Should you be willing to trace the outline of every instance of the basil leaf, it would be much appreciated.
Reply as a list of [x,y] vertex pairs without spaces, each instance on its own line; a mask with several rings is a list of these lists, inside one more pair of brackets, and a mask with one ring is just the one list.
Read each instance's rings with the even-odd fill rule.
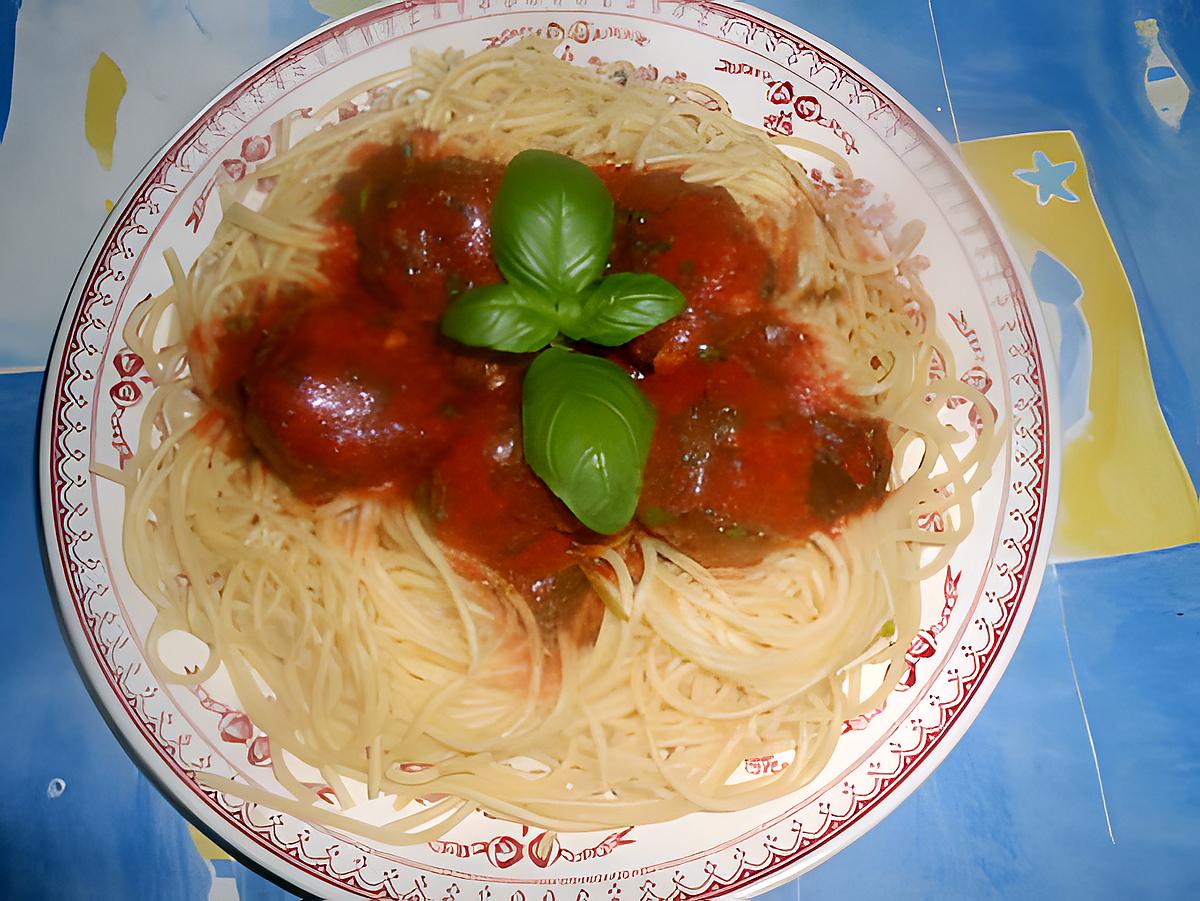
[[650,273],[619,273],[605,278],[585,294],[581,307],[574,321],[569,320],[560,301],[561,330],[571,338],[608,346],[619,346],[679,314],[685,306],[685,296],[666,279]]
[[536,358],[524,378],[522,411],[524,455],[533,470],[585,526],[599,533],[612,534],[626,526],[634,515],[655,423],[655,410],[629,375],[617,365],[601,358],[551,346]]
[[583,316],[584,302],[589,293],[585,291],[574,294],[559,295],[556,300],[560,331],[567,335],[567,329],[582,320]]
[[538,291],[509,284],[497,284],[473,289],[461,295],[449,305],[441,321],[441,330],[447,336],[466,345],[491,348],[511,352],[530,352],[539,350],[558,335],[557,315],[553,303]]
[[602,275],[613,240],[613,200],[599,177],[583,164],[562,155],[540,150],[526,150],[514,157],[505,170],[491,212],[492,246],[498,267],[507,281],[534,286],[553,296],[578,293]]

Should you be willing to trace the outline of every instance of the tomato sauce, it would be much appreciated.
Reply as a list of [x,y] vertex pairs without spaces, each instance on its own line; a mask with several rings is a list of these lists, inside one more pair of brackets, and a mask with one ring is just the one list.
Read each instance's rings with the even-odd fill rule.
[[735,565],[754,562],[775,544],[833,526],[843,516],[864,509],[883,495],[892,455],[883,423],[853,413],[845,400],[827,386],[818,343],[799,327],[781,320],[776,312],[767,309],[709,322],[692,335],[692,346],[706,349],[649,374],[641,385],[659,414],[641,499],[640,520],[708,565]]
[[[346,491],[419,502],[434,533],[466,568],[473,562],[526,597],[548,635],[563,626],[581,642],[592,640],[603,610],[588,578],[595,546],[619,540],[588,532],[530,470],[521,452],[520,407],[522,377],[533,357],[469,349],[441,337],[437,326],[446,306],[460,291],[501,281],[491,255],[489,212],[503,169],[496,164],[423,152],[419,142],[371,149],[325,207],[331,241],[322,261],[324,283],[286,292],[212,328],[217,350],[209,392],[251,453],[257,453],[304,501],[321,502]],[[858,412],[827,374],[818,342],[772,303],[780,289],[776,261],[789,253],[766,248],[759,234],[725,189],[687,184],[674,172],[640,173],[617,167],[598,168],[617,204],[610,269],[654,272],[675,282],[688,300],[683,314],[607,355],[641,374],[641,386],[659,413],[636,526],[661,535],[709,566],[755,562],[777,543],[836,528],[842,519],[870,508],[882,498],[892,455],[884,424]]]

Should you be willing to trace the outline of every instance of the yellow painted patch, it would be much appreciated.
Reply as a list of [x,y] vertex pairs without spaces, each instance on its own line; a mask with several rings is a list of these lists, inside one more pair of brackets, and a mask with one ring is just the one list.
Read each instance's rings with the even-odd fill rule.
[[377,0],[309,0],[311,8],[331,18],[339,18],[365,8],[373,4]]
[[1134,24],[1136,32],[1141,40],[1148,46],[1153,43],[1157,42],[1159,31],[1159,27],[1156,18],[1148,18],[1141,20],[1135,20]]
[[[1061,500],[1052,554],[1060,559],[1090,558],[1146,551],[1200,540],[1200,502],[1158,406],[1137,310],[1130,285],[1090,189],[1085,160],[1073,133],[1064,131],[986,139],[962,144],[962,155],[996,207],[1025,266],[1030,268],[1038,251],[1046,252],[1073,273],[1084,289],[1079,305],[1090,331],[1092,359],[1088,396],[1089,414],[1064,441]],[[1065,187],[1079,196],[1078,204],[1055,198],[1039,207],[1036,188],[1017,179],[1012,172],[1029,168],[1033,152],[1041,150],[1054,164],[1074,160],[1077,170],[1065,179]]]
[[106,214],[110,213],[114,206],[113,200],[106,198],[104,204]]
[[93,149],[101,166],[106,170],[111,169],[117,126],[117,111],[126,92],[127,84],[120,67],[105,53],[101,52],[90,73],[88,85],[84,117],[84,129],[87,142]]
[[188,832],[201,857],[206,860],[231,860],[231,857],[210,839],[190,824],[188,824]]

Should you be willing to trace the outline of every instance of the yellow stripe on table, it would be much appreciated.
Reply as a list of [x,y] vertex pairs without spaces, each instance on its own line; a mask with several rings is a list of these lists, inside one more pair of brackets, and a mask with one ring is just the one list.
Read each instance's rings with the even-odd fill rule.
[[997,209],[1024,265],[1030,270],[1049,323],[1059,365],[1064,427],[1062,494],[1052,553],[1059,560],[1111,556],[1200,541],[1200,502],[1162,416],[1151,375],[1144,339],[1131,287],[1091,191],[1084,156],[1072,132],[1060,131],[985,139],[961,144],[964,158]]

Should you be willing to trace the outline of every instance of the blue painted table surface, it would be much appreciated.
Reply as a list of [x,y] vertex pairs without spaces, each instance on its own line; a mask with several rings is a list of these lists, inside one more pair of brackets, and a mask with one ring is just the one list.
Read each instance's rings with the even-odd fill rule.
[[[874,830],[819,868],[766,896],[774,901],[795,898],[1200,898],[1200,695],[1195,674],[1200,645],[1200,545],[1150,553],[1050,567],[1022,643],[998,688],[971,729],[932,777]],[[1133,20],[1155,16],[1182,71],[1200,72],[1200,10],[1191,3],[1080,3],[1031,0],[835,2],[831,0],[769,0],[760,4],[844,49],[898,89],[952,139],[947,87],[962,140],[1029,131],[1073,129],[1091,166],[1095,191],[1135,291],[1160,403],[1194,482],[1199,475],[1200,255],[1197,251],[1200,193],[1200,108],[1185,114],[1179,130],[1147,128],[1142,76],[1146,54],[1133,32]],[[0,373],[0,573],[4,573],[4,651],[0,661],[0,898],[289,898],[290,894],[231,861],[207,862],[198,854],[184,821],[135,768],[95,710],[63,643],[43,577],[35,491],[36,411],[43,375],[36,370]],[[15,14],[17,48],[54,27],[55,15],[86,14],[69,3],[0,1],[0,49],[9,54]],[[300,0],[269,0],[264,17],[273,46],[282,46],[324,21],[322,15]],[[77,50],[93,59],[124,17],[159,16],[163,3],[128,0],[97,16],[94,44]],[[207,97],[256,58],[238,58],[192,91]],[[180,109],[166,117],[147,154],[196,110]],[[186,6],[198,29],[220,4],[192,2]],[[17,211],[0,214],[0,237],[16,235]],[[55,292],[28,301],[57,312],[66,298]],[[49,330],[29,337],[37,359],[49,348]],[[69,253],[81,260],[100,217]],[[29,325],[0,318],[0,337]]]

